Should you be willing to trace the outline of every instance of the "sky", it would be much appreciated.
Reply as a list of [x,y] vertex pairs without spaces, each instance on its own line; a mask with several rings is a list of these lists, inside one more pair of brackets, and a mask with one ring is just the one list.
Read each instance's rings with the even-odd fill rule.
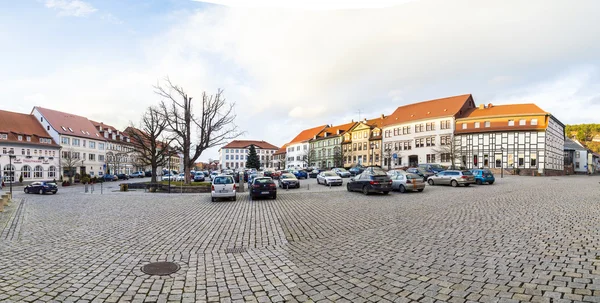
[[[600,122],[600,29],[596,22],[600,1],[594,0],[478,0],[346,0],[269,1],[265,0],[214,0],[206,2],[187,0],[25,0],[0,2],[0,109],[28,113],[36,105],[80,115],[123,129],[131,123],[137,124],[146,107],[160,103],[161,99],[152,88],[167,76],[199,101],[203,91],[213,95],[221,87],[228,102],[235,102],[236,123],[245,133],[241,139],[264,140],[278,146],[288,142],[303,129],[325,124],[340,124],[359,119],[391,114],[397,106],[426,100],[470,93],[478,104],[534,103],[566,124]],[[199,160],[218,159],[218,149],[212,149],[204,153]]]

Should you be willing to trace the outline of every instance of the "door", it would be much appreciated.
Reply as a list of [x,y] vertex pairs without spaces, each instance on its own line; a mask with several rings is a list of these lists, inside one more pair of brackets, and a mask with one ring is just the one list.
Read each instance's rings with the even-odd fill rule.
[[86,174],[86,166],[81,166],[80,169],[80,175],[83,176]]
[[413,167],[417,167],[418,165],[418,156],[416,155],[412,155],[408,157],[409,162],[409,166]]

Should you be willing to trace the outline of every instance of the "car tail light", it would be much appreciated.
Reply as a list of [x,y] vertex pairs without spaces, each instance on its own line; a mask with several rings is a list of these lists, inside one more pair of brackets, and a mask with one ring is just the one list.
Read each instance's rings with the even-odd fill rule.
[[276,187],[276,184],[272,183],[268,185],[271,187]]
[[211,185],[211,191],[214,191],[215,189],[214,185]]
[[258,188],[261,186],[259,185],[253,185],[254,188]]
[[237,190],[237,188],[236,184],[233,184],[233,190]]
[[370,184],[373,185],[378,185],[381,184],[377,181],[370,181]]
[[462,179],[468,179],[468,177],[466,176],[461,176]]

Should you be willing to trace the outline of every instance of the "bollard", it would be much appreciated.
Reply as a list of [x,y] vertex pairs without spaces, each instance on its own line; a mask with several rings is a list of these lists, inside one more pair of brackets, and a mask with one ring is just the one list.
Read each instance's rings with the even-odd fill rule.
[[331,183],[328,183],[329,187],[330,191],[331,189]]
[[8,206],[9,204],[10,195],[8,194],[2,194],[1,196],[0,205],[4,206]]
[[89,184],[85,184],[84,187],[85,193],[88,193],[89,192],[88,185]]
[[307,190],[310,190],[310,184],[307,184]]
[[103,194],[103,183],[101,183],[101,194]]
[[0,212],[3,212],[4,210],[4,203],[7,198],[7,196],[3,195],[2,196],[0,199]]

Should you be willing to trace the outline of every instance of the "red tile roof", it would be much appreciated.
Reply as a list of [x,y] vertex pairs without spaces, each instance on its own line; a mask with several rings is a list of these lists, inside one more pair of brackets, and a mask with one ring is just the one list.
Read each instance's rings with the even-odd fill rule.
[[481,118],[509,116],[530,115],[544,115],[549,114],[543,110],[533,103],[528,104],[518,104],[500,105],[496,105],[488,104],[488,106],[483,109],[479,107],[468,110],[463,116],[462,118],[468,119],[475,118]]
[[[105,124],[102,122],[98,122],[91,120],[89,120],[96,128],[102,138],[103,137],[109,141],[119,143],[123,143],[128,144],[127,139],[130,135],[128,133],[119,131],[118,129],[110,125]],[[115,141],[112,138],[112,134],[114,133],[116,137]],[[108,137],[104,137],[104,132],[108,132]],[[123,136],[123,141],[122,139],[121,141],[119,135]],[[117,133],[119,133],[119,134],[118,136]]]
[[324,125],[320,126],[309,129],[304,130],[297,135],[292,141],[288,143],[289,145],[302,142],[307,141],[313,138],[323,130],[327,127],[327,125]]
[[356,123],[357,122],[353,122],[340,125],[325,128],[324,130],[318,133],[317,138],[317,139],[321,138],[325,138],[325,133],[328,133],[327,137],[336,136],[338,136],[338,131],[340,131],[339,135],[342,135],[351,129]]
[[95,139],[96,140],[106,140],[98,132],[90,120],[84,117],[76,115],[39,107],[35,107],[50,124],[55,130],[61,134],[78,137]]
[[[34,115],[18,113],[8,111],[0,110],[0,133],[7,134],[7,140],[0,139],[0,142],[14,142],[56,147],[58,146],[40,123]],[[49,139],[51,143],[41,143],[39,138]],[[26,141],[26,136],[31,136],[31,142]],[[22,141],[18,141],[18,135],[22,135]]]
[[475,106],[471,94],[466,94],[464,95],[456,96],[420,102],[398,107],[391,115],[386,118],[383,123],[385,126],[399,124],[419,120],[437,118],[453,116],[457,117],[462,116],[466,110]]
[[283,154],[287,152],[287,148],[288,144],[287,143],[283,145],[278,151],[273,154],[274,155]]
[[278,147],[264,141],[248,140],[235,140],[222,147],[223,148],[246,148],[250,146],[250,145],[254,145],[257,147],[264,149],[279,149]]

